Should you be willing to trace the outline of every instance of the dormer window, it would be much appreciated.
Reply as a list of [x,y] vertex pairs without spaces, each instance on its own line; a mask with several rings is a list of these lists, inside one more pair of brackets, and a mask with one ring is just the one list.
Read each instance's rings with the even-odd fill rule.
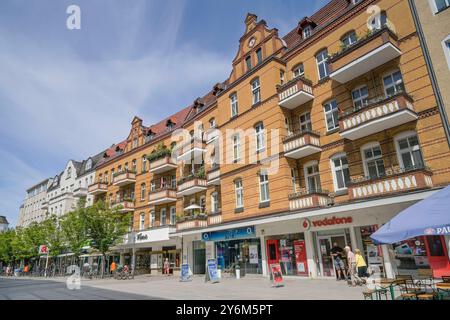
[[85,168],[86,171],[91,169],[92,167],[92,160],[90,159],[88,159],[86,163]]
[[302,31],[303,40],[304,39],[308,38],[310,37],[312,32],[312,28],[311,25],[307,25]]
[[155,134],[152,130],[148,130],[146,137],[145,135],[145,140],[146,142],[150,141],[154,138]]
[[168,131],[171,131],[173,128],[175,124],[170,118],[168,121],[167,119],[166,127]]
[[204,108],[204,104],[203,101],[199,98],[198,98],[194,101],[194,105],[195,111],[196,113],[200,113]]

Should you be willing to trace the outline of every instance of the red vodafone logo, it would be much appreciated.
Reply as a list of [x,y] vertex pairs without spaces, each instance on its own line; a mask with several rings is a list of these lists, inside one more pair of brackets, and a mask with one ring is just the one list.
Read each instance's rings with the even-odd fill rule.
[[308,220],[310,219],[304,218],[301,223],[301,227],[302,225],[303,229],[308,230],[310,229],[311,225],[310,221]]
[[352,217],[341,217],[341,218],[333,216],[332,218],[326,218],[319,220],[313,221],[312,223],[314,227],[330,226],[331,225],[345,224],[352,223],[353,221]]

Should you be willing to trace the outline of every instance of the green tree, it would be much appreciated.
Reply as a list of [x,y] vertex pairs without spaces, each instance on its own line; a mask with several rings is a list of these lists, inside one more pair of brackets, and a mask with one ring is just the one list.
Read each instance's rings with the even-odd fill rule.
[[64,239],[67,246],[70,250],[75,256],[77,261],[82,249],[86,245],[87,239],[86,210],[83,205],[80,204],[76,210],[68,213],[61,218],[60,224]]
[[43,244],[47,245],[49,252],[49,256],[55,257],[60,254],[63,253],[66,247],[64,242],[63,233],[60,227],[59,223],[59,219],[54,215],[52,215],[40,224],[41,231],[44,239],[44,243]]
[[5,262],[3,263],[10,264],[14,259],[13,243],[16,236],[16,232],[14,229],[12,229],[2,232],[0,232],[0,261]]
[[91,246],[96,249],[102,254],[101,275],[103,277],[105,266],[106,254],[111,247],[122,242],[124,236],[127,232],[130,225],[130,215],[118,212],[120,208],[116,208],[112,209],[105,205],[103,201],[98,201],[93,206],[86,208],[86,212],[87,232],[88,236],[91,240]]

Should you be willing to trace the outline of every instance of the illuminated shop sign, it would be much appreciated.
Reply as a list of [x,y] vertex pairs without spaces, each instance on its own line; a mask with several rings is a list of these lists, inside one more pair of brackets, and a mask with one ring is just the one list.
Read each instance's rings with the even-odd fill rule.
[[255,237],[256,235],[254,226],[250,226],[248,227],[240,228],[225,230],[210,232],[206,232],[202,233],[202,241],[222,241],[238,239],[251,238]]

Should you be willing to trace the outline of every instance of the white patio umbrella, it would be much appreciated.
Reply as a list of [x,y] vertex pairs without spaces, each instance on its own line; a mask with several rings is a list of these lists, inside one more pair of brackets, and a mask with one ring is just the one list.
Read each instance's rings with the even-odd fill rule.
[[184,211],[199,209],[201,209],[201,207],[199,205],[193,204],[189,206],[185,208],[184,207]]

